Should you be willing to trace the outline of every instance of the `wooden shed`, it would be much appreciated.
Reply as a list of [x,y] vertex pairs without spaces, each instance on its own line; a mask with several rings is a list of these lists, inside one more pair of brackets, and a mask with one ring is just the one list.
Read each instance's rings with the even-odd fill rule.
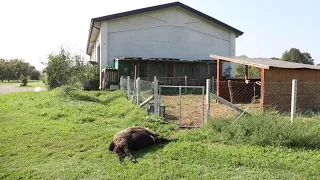
[[[232,101],[232,91],[229,90],[232,86],[234,91],[243,93],[244,95],[250,93],[253,97],[252,89],[259,89],[259,96],[258,94],[261,109],[270,108],[282,111],[289,111],[291,106],[292,86],[292,80],[297,79],[297,109],[303,111],[307,110],[320,111],[320,66],[304,64],[264,58],[231,58],[214,55],[209,56],[217,60],[217,95],[226,99],[227,100]],[[225,61],[245,65],[245,77],[236,79],[227,79],[222,77],[221,68],[221,63]],[[256,67],[260,69],[260,78],[255,79],[251,79],[248,76],[248,66]],[[241,104],[246,100],[242,100]],[[235,83],[237,82],[243,82],[241,83]]]
[[205,85],[207,78],[211,78],[216,76],[216,61],[212,60],[186,60],[170,58],[152,58],[130,57],[124,57],[120,58],[116,58],[114,61],[115,67],[119,72],[118,77],[125,76],[123,77],[129,76],[134,79],[135,68],[136,66],[136,75],[143,80],[150,81],[152,82],[155,76],[166,85],[185,85],[185,77],[187,77],[187,85]]

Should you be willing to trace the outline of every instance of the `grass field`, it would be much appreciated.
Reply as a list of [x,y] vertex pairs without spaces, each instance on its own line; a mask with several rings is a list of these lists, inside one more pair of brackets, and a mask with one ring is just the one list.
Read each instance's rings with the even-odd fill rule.
[[[265,127],[248,121],[243,123],[253,124],[251,128],[253,135],[251,141],[257,139],[257,143],[250,143],[250,139],[242,137],[241,123],[235,125],[241,130],[226,128],[224,121],[212,120],[205,128],[189,130],[179,130],[175,124],[169,124],[155,118],[146,116],[143,110],[129,103],[122,92],[76,92],[69,96],[58,90],[47,92],[27,92],[4,95],[0,95],[0,179],[320,179],[320,151],[315,149],[303,148],[298,147],[292,148],[271,143],[265,146],[259,145],[259,138],[266,136],[268,131],[264,134],[259,134],[260,130],[254,127],[275,128],[272,123]],[[177,141],[166,145],[158,145],[133,153],[139,163],[133,164],[126,157],[124,165],[120,165],[117,157],[107,150],[112,137],[115,133],[124,128],[136,125],[148,127],[167,137],[177,139]],[[302,128],[310,136],[319,132],[319,124],[314,120],[310,133],[307,127]],[[259,123],[263,123],[263,117],[261,117]],[[317,139],[310,144],[317,144]],[[286,126],[285,123],[278,127]],[[234,133],[233,137],[228,136]]]

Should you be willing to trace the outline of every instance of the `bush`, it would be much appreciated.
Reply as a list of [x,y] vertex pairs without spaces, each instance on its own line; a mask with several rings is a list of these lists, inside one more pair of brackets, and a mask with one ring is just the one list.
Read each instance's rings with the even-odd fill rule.
[[225,142],[242,143],[246,143],[255,145],[266,146],[270,145],[275,146],[293,147],[302,148],[316,149],[320,148],[320,121],[316,119],[310,119],[306,121],[298,120],[292,123],[289,121],[288,117],[277,115],[268,114],[263,116],[254,116],[246,117],[236,121],[232,120],[228,120],[216,119],[212,120],[208,125],[207,129],[213,131],[211,138],[216,141]]
[[99,90],[99,85],[100,81],[99,76],[99,66],[96,64],[89,64],[85,66],[84,71],[82,85],[84,90]]
[[26,77],[22,75],[21,75],[20,79],[22,83],[22,86],[27,86],[28,81],[28,77]]

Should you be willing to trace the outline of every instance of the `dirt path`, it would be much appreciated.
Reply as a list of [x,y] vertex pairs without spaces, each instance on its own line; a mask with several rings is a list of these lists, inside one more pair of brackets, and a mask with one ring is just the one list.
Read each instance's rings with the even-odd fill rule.
[[[35,88],[25,87],[16,87],[21,85],[18,83],[16,84],[15,82],[14,84],[2,85],[0,87],[0,95],[2,94],[6,94],[18,92],[33,91],[34,89]],[[31,84],[35,84],[33,83],[28,83]],[[35,83],[37,83],[36,81]]]

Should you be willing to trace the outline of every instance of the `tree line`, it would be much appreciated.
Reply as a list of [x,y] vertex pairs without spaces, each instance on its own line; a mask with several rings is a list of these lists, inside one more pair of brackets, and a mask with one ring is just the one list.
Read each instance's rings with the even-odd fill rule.
[[[310,54],[311,53],[306,52],[302,52],[298,49],[296,48],[292,48],[289,50],[287,50],[283,53],[281,58],[271,57],[270,59],[276,60],[280,60],[285,61],[299,63],[314,65],[315,65],[314,60]],[[251,78],[260,78],[261,74],[260,73],[260,69],[256,67],[248,66],[248,76]],[[244,77],[245,73],[245,66],[240,64],[236,64],[236,77]],[[248,58],[248,56],[244,55],[243,55],[239,57]]]
[[29,79],[34,80],[39,80],[40,78],[40,71],[36,70],[34,66],[33,67],[30,63],[23,61],[25,60],[14,58],[16,59],[4,59],[0,58],[0,79],[2,82],[6,80],[8,82],[16,80],[17,81],[22,77],[29,77]]

